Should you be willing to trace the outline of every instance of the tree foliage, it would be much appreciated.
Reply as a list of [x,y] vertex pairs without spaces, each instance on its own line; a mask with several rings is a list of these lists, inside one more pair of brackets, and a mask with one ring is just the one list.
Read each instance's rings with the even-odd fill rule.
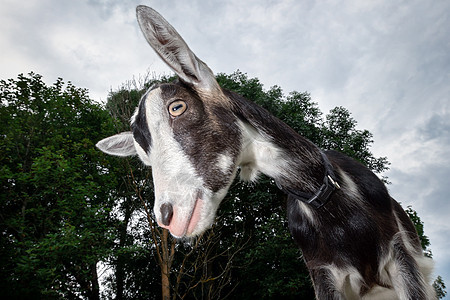
[[[14,80],[0,81],[0,162],[0,256],[0,281],[6,297],[12,299],[159,299],[163,297],[174,299],[219,299],[224,298],[255,299],[314,299],[314,293],[302,256],[289,233],[285,210],[286,197],[268,177],[262,176],[257,183],[251,184],[235,181],[219,209],[219,214],[213,227],[197,239],[177,242],[154,222],[152,213],[153,199],[153,186],[150,168],[145,167],[137,158],[113,158],[95,149],[94,144],[102,138],[129,129],[129,120],[146,89],[154,83],[170,81],[174,78],[141,78],[130,81],[109,94],[106,105],[102,106],[89,99],[87,90],[78,88],[60,79],[48,87],[39,75],[31,73]],[[321,147],[341,151],[365,164],[376,173],[386,170],[389,164],[385,157],[375,157],[370,150],[373,141],[371,132],[357,128],[357,123],[346,108],[337,107],[324,115],[308,93],[292,92],[286,95],[278,85],[265,90],[259,80],[238,71],[231,74],[218,74],[217,79],[221,86],[234,91],[264,107],[295,130]],[[431,255],[428,238],[424,235],[422,222],[413,209],[407,209],[421,237],[424,250]],[[436,291],[445,296],[445,285],[441,278],[435,282]]]
[[30,72],[29,76],[19,75],[18,80],[0,81],[0,124],[1,128],[0,143],[0,187],[1,265],[2,289],[8,298],[20,298],[47,299],[58,298],[77,299],[81,297],[98,298],[97,262],[108,254],[111,241],[111,233],[108,214],[113,205],[108,196],[116,178],[102,171],[100,162],[103,158],[94,148],[94,141],[106,133],[110,122],[108,114],[99,106],[89,99],[87,90],[78,88],[59,79],[51,86],[46,86],[39,75]]

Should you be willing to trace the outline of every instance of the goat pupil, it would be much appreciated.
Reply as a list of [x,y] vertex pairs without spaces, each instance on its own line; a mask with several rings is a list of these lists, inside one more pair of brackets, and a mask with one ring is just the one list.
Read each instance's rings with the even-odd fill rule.
[[183,106],[183,104],[179,104],[174,106],[173,105],[172,109],[174,112],[182,108]]

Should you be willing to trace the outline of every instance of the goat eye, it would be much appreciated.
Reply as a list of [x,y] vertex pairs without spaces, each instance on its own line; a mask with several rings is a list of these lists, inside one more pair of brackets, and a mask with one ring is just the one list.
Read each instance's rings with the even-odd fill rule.
[[169,105],[168,109],[171,116],[175,117],[179,116],[185,112],[187,108],[187,103],[181,100],[176,100]]

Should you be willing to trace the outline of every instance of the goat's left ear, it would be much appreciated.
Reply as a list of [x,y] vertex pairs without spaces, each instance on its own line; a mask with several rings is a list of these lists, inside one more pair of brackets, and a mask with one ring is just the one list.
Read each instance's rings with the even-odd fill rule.
[[132,132],[122,132],[122,133],[111,136],[107,138],[103,139],[96,144],[96,147],[107,154],[124,157],[128,156],[132,156],[137,154],[134,143],[133,136]]
[[199,90],[208,92],[210,91],[221,90],[213,73],[205,63],[196,57],[182,38],[174,28],[157,12],[151,8],[146,6],[140,5],[136,9],[138,23],[146,39],[150,45],[156,52],[179,77],[181,80]]

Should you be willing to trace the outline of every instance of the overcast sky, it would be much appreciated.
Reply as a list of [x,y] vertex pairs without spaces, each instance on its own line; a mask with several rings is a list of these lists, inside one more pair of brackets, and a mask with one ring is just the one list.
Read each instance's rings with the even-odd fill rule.
[[230,73],[238,69],[253,77],[259,78],[266,88],[276,85],[281,86],[286,93],[293,90],[310,92],[313,99],[325,113],[335,106],[343,106],[351,111],[360,129],[367,129],[374,134],[373,152],[377,156],[387,156],[392,167],[386,174],[392,183],[389,187],[391,193],[404,207],[411,205],[425,223],[425,234],[429,236],[438,274],[450,285],[450,170],[450,1],[443,0],[317,1],[145,1],[94,0],[88,1],[48,0],[0,0],[0,79],[17,78],[18,74],[33,71],[44,76],[44,80],[50,84],[60,77],[80,87],[88,88],[92,99],[105,101],[111,88],[115,89],[126,81],[149,71],[154,74],[171,74],[169,70],[147,44],[138,28],[135,18],[135,5],[146,4],[158,10],[181,34],[194,52],[216,72]]

